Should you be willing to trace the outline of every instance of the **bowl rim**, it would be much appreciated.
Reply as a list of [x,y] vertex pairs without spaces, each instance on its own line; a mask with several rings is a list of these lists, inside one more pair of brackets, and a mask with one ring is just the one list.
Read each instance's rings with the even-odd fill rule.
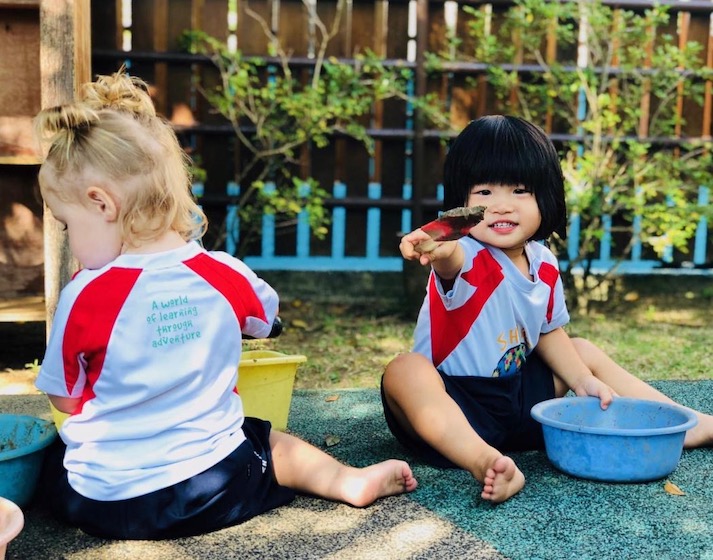
[[0,451],[0,461],[4,461],[19,457],[22,457],[40,450],[48,446],[53,442],[57,435],[57,429],[53,422],[39,417],[28,415],[7,414],[1,413],[0,418],[14,418],[18,420],[30,421],[33,423],[42,423],[51,428],[40,438],[29,445],[5,451]]
[[643,403],[647,406],[653,406],[662,407],[682,414],[687,419],[684,423],[673,426],[654,428],[628,428],[614,429],[610,427],[580,426],[550,418],[544,416],[544,411],[564,400],[577,400],[581,402],[592,401],[599,401],[599,397],[583,396],[573,396],[569,397],[560,397],[543,401],[533,406],[531,410],[531,416],[537,421],[546,426],[557,428],[566,431],[600,435],[631,436],[638,436],[642,437],[656,435],[664,435],[684,432],[695,426],[698,422],[696,414],[692,411],[680,405],[659,401],[627,397],[615,397],[614,400],[622,402]]

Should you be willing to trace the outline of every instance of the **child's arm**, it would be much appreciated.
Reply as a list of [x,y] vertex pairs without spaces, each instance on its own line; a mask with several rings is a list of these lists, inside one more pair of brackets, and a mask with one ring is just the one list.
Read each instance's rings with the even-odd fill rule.
[[447,241],[438,243],[437,247],[433,251],[426,253],[421,253],[416,250],[416,246],[423,241],[431,240],[431,237],[425,232],[419,228],[402,237],[399,248],[404,259],[409,260],[418,260],[420,264],[425,266],[432,265],[433,269],[440,278],[448,280],[455,278],[464,265],[464,253],[462,248],[457,241]]
[[61,412],[69,414],[73,413],[77,408],[82,398],[63,397],[54,395],[48,395],[50,401],[55,408]]
[[579,396],[594,396],[600,398],[602,408],[606,409],[611,402],[615,393],[610,387],[595,377],[580,357],[566,332],[562,328],[558,328],[541,336],[535,350],[562,381]]

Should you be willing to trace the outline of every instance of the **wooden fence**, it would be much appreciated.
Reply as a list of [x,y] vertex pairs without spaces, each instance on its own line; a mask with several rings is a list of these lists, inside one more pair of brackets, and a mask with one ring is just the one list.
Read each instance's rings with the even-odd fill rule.
[[[263,30],[246,13],[247,7],[261,15],[292,58],[293,65],[308,67],[314,63],[315,30],[309,14],[309,5],[326,21],[335,14],[337,0],[139,0],[92,0],[92,71],[96,74],[112,72],[122,63],[154,86],[157,108],[170,118],[187,105],[191,113],[189,126],[181,127],[181,136],[207,170],[207,180],[195,188],[212,224],[225,224],[225,249],[234,252],[241,232],[234,201],[241,187],[234,182],[241,156],[231,127],[213,111],[195,88],[196,78],[215,80],[215,70],[207,58],[182,52],[178,41],[182,31],[200,29],[246,52],[270,60],[268,40]],[[444,154],[443,132],[420,128],[404,103],[377,104],[370,120],[369,133],[375,141],[373,156],[350,138],[335,138],[327,148],[305,150],[300,160],[301,175],[314,178],[333,192],[327,203],[333,221],[326,240],[313,237],[303,214],[287,232],[277,230],[272,216],[263,216],[261,240],[244,259],[256,269],[295,270],[401,270],[397,236],[436,215],[442,198],[441,173]],[[464,7],[487,5],[478,1],[378,0],[353,0],[347,3],[338,34],[329,44],[328,55],[347,60],[368,48],[388,62],[412,69],[415,93],[435,92],[448,101],[451,121],[455,130],[477,116],[497,112],[498,103],[485,78],[485,65],[476,61],[446,64],[437,72],[425,75],[425,53],[447,50],[448,28],[461,33],[469,23]],[[635,242],[630,258],[619,266],[619,271],[632,273],[659,269],[710,273],[713,238],[708,220],[701,218],[687,254],[671,251],[660,260],[649,249]],[[706,66],[713,69],[712,3],[704,0],[664,1],[679,16],[675,28],[660,31],[677,35],[680,44],[694,40],[703,45]],[[710,139],[713,90],[708,82],[702,105],[681,98],[678,109],[688,123],[671,142],[687,139]],[[606,270],[618,257],[619,247],[605,229],[594,266]],[[556,143],[573,139],[572,131],[559,129],[556,120],[550,119],[544,127]],[[577,254],[577,219],[570,225],[570,243],[563,261]],[[654,3],[641,0],[602,3],[642,11]],[[699,204],[710,205],[708,185],[699,187]],[[512,2],[493,1],[486,4],[497,13]],[[205,240],[209,246],[219,236],[213,229]],[[466,80],[476,76],[479,86],[473,89]],[[533,69],[521,60],[518,67],[525,72]],[[574,60],[576,53],[559,53]]]

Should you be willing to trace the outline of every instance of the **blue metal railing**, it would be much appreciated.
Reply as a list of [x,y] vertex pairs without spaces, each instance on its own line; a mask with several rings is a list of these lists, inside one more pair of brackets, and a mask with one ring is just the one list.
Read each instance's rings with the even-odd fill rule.
[[[365,246],[361,255],[347,255],[347,207],[338,203],[347,197],[347,185],[339,181],[333,185],[331,216],[331,236],[330,255],[313,255],[310,250],[311,236],[309,217],[305,210],[297,216],[294,253],[287,255],[275,254],[276,224],[274,215],[263,215],[261,227],[260,254],[245,256],[244,261],[255,270],[320,271],[358,271],[389,272],[402,271],[403,259],[399,256],[381,254],[382,209],[377,205],[383,192],[380,183],[369,183],[368,188],[368,198],[376,203],[366,210]],[[661,260],[642,258],[643,246],[640,236],[640,219],[634,218],[632,246],[628,259],[617,260],[613,255],[612,221],[611,216],[603,216],[604,232],[598,248],[598,257],[590,262],[577,265],[574,270],[588,264],[594,273],[603,273],[613,270],[618,274],[644,274],[653,273],[713,275],[713,269],[705,266],[711,262],[707,255],[710,232],[708,221],[704,216],[699,219],[692,245],[692,260],[680,266],[671,267],[673,251],[667,251]],[[227,204],[226,209],[226,232],[225,251],[236,254],[240,237],[240,224],[236,204]],[[571,260],[579,255],[580,217],[575,214],[570,217],[568,232],[567,257]],[[407,205],[412,196],[411,184],[405,184],[402,190],[401,231],[406,232],[413,230],[411,210]],[[700,186],[698,192],[698,205],[705,206],[709,204],[710,191],[708,187]],[[227,196],[236,197],[240,194],[240,187],[232,182],[227,185]],[[439,184],[436,195],[437,200],[443,200],[443,187]],[[568,262],[566,258],[561,260],[562,267],[568,267]],[[268,182],[265,187],[268,191],[276,187]]]

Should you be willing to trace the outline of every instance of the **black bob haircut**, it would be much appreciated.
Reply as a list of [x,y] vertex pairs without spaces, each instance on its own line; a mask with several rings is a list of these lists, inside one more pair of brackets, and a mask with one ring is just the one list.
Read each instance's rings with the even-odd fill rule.
[[552,142],[540,128],[519,117],[498,115],[492,115],[479,118],[469,123],[451,144],[444,164],[444,209],[447,210],[467,204],[472,187],[480,184],[505,185],[522,185],[534,193],[542,219],[540,227],[533,236],[532,240],[545,240],[554,232],[562,239],[566,239],[566,207],[563,175],[558,155]]

